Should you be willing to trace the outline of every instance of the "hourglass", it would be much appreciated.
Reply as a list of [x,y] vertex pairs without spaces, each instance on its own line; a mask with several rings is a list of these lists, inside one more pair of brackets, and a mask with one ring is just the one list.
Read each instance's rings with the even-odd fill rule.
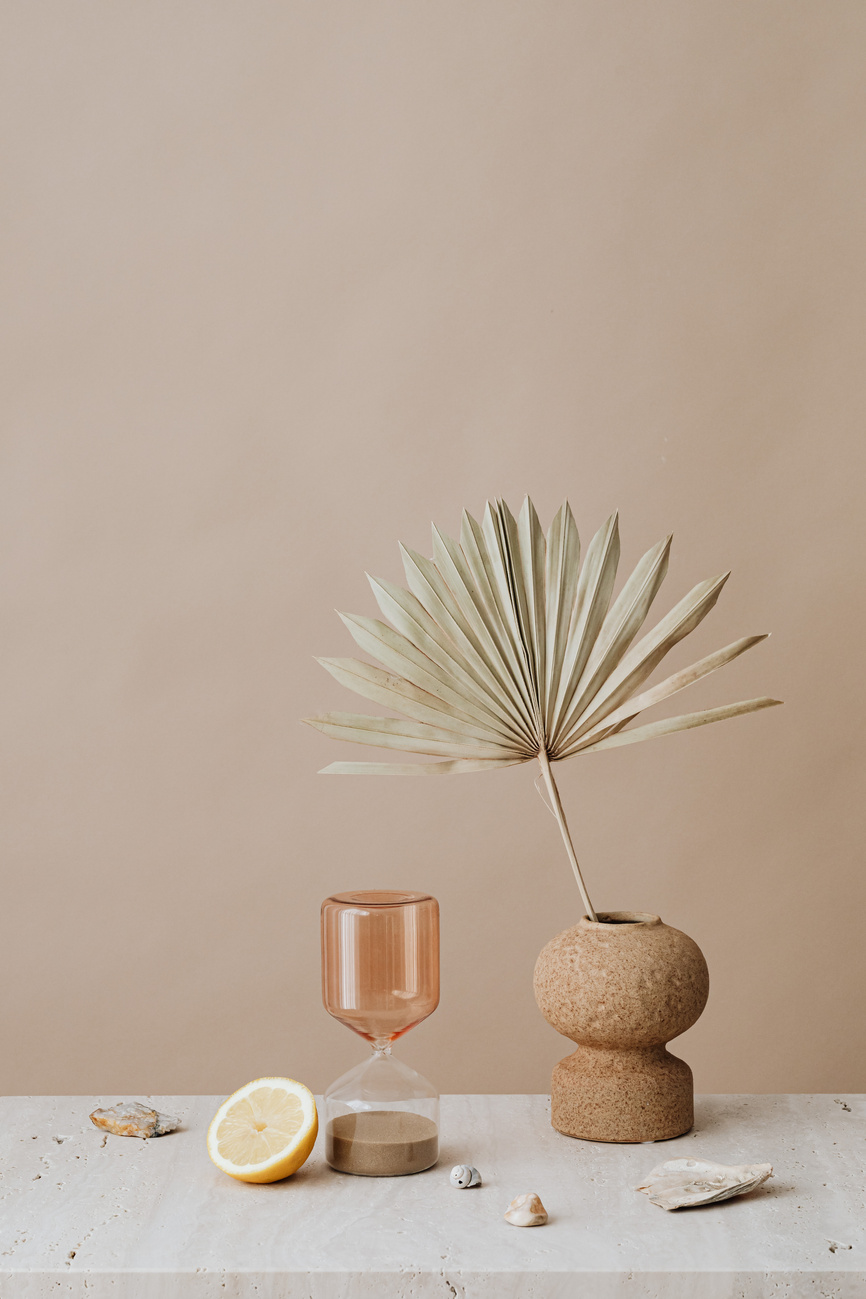
[[439,1097],[437,1091],[426,1079],[391,1056],[391,1044],[430,1015],[439,1002],[439,912],[437,900],[425,893],[390,891],[341,892],[325,900],[321,912],[323,1001],[328,1013],[371,1043],[372,1056],[333,1083],[325,1093],[323,1109],[327,1162],[338,1171],[371,1176],[390,1176],[419,1172],[435,1164],[438,1158]]

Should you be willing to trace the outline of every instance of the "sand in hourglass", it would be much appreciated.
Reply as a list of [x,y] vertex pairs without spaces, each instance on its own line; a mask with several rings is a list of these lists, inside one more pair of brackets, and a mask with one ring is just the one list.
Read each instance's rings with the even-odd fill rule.
[[328,1123],[326,1131],[326,1159],[331,1166],[341,1171],[358,1175],[393,1176],[415,1173],[431,1167],[438,1160],[438,1128],[432,1120],[414,1112],[390,1110],[372,1110],[339,1115]]

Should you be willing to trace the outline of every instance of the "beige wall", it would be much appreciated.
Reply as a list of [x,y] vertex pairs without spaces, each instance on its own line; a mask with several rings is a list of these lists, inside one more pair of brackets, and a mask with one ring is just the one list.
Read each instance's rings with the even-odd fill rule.
[[449,1090],[545,1090],[550,1066],[567,1048],[535,1010],[530,977],[539,947],[580,913],[569,866],[528,767],[440,782],[319,778],[326,761],[366,755],[300,726],[301,715],[355,704],[312,659],[353,652],[333,607],[374,614],[363,569],[399,579],[398,538],[427,552],[429,520],[456,529],[461,507],[531,493],[546,522],[567,493],[585,537],[619,506],[626,564],[670,529],[676,541],[662,612],[697,579],[734,568],[720,606],[675,662],[765,629],[774,639],[693,692],[695,707],[771,692],[786,707],[683,736],[563,763],[560,783],[596,905],[654,910],[700,942],[713,974],[709,1008],[681,1044],[702,1091],[864,1090],[863,787],[863,76],[866,6],[852,2],[628,3],[623,0],[342,0],[126,4],[34,2],[4,8],[0,84],[5,131],[2,494],[2,1086],[5,1091],[224,1092],[264,1072],[289,1073],[320,1089],[365,1048],[325,1014],[319,1000],[318,903],[338,887],[428,887],[443,907],[443,996],[439,1012],[406,1040],[403,1055]]

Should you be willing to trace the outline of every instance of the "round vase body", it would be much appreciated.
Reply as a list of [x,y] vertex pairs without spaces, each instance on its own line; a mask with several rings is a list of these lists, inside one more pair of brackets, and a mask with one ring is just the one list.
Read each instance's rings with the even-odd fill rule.
[[592,922],[587,917],[549,942],[538,957],[534,977],[535,998],[543,1015],[556,1030],[578,1044],[577,1050],[554,1067],[551,1091],[551,1122],[555,1129],[567,1135],[595,1141],[638,1142],[668,1139],[686,1133],[693,1124],[693,1079],[689,1066],[665,1049],[666,1044],[694,1024],[705,1007],[709,990],[708,968],[699,947],[687,935],[662,923],[658,916],[632,912],[611,912]]

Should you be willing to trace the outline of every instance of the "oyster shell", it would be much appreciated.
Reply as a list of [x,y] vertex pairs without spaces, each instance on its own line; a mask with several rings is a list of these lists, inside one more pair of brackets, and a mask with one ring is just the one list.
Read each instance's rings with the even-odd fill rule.
[[694,1158],[676,1158],[664,1162],[653,1169],[636,1189],[646,1194],[653,1203],[667,1210],[711,1204],[752,1191],[774,1174],[770,1164],[741,1165],[729,1166]]
[[504,1215],[506,1221],[513,1225],[521,1227],[529,1227],[546,1224],[548,1220],[548,1215],[538,1195],[534,1193],[527,1193],[516,1197],[509,1205]]
[[146,1138],[157,1136],[173,1131],[179,1126],[180,1120],[161,1113],[137,1102],[122,1102],[113,1107],[94,1110],[90,1115],[91,1120],[96,1127],[119,1136]]

